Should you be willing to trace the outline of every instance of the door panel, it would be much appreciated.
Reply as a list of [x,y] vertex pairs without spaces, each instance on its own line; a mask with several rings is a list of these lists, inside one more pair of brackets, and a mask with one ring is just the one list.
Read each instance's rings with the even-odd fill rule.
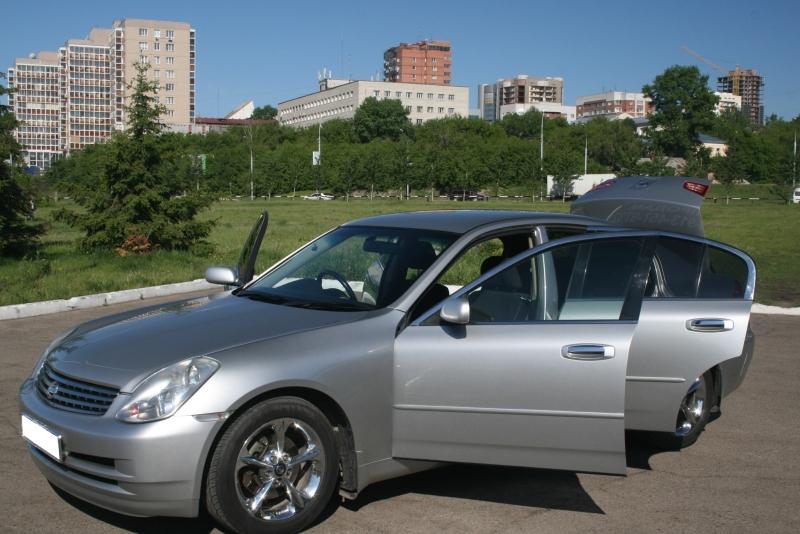
[[[545,323],[514,325],[410,326],[397,338],[395,350],[394,456],[398,457],[618,473],[625,473],[623,405],[627,356],[635,324],[625,322],[601,324]],[[613,356],[583,360],[566,358],[562,353],[563,346],[594,344],[613,347]]]
[[[625,414],[627,427],[633,429],[669,432],[674,431],[679,404],[694,379],[720,363],[740,356],[743,350],[752,301],[742,300],[645,299],[631,347],[631,356],[628,363]],[[721,319],[730,322],[730,329],[704,331],[687,329],[687,321],[705,318]]]

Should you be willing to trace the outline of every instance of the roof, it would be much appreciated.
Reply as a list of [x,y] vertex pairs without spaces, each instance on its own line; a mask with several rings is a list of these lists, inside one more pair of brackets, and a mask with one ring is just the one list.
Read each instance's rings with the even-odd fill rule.
[[257,125],[268,124],[278,122],[274,119],[235,119],[223,118],[201,117],[196,117],[193,124],[204,125],[240,126],[247,125]]
[[701,143],[706,144],[727,144],[724,140],[714,136],[702,133],[698,133],[698,139]]
[[526,223],[533,223],[542,222],[571,224],[580,223],[598,224],[597,220],[591,218],[560,213],[541,212],[520,210],[516,211],[508,210],[480,210],[448,210],[405,212],[367,217],[348,222],[343,226],[371,226],[380,227],[425,229],[452,233],[463,234],[480,226],[492,223],[517,220]]

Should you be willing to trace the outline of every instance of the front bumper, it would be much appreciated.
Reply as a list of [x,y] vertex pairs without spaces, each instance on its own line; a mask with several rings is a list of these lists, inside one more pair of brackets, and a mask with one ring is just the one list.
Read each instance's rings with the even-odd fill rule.
[[130,424],[116,420],[114,415],[127,398],[121,394],[103,416],[77,414],[51,407],[40,398],[31,379],[20,388],[20,411],[61,436],[64,453],[63,462],[58,462],[29,443],[31,455],[37,467],[52,484],[77,497],[104,508],[128,515],[194,517],[198,515],[204,465],[213,440],[223,421],[200,421],[192,416],[176,416],[152,423]]

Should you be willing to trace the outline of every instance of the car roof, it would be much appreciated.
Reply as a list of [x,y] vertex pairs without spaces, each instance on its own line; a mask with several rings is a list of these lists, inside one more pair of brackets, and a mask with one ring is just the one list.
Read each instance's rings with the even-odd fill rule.
[[423,229],[462,234],[484,225],[499,222],[518,222],[522,224],[571,224],[586,225],[609,224],[592,218],[561,213],[542,212],[518,210],[493,210],[489,209],[465,210],[445,210],[404,212],[380,215],[357,219],[346,223],[342,226],[371,226],[378,227]]

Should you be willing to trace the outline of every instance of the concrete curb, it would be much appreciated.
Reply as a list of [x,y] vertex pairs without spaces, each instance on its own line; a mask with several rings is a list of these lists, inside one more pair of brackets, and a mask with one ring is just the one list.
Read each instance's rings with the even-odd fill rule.
[[[189,282],[162,285],[89,295],[73,297],[69,299],[36,302],[4,306],[0,306],[0,320],[16,319],[75,310],[107,306],[114,304],[158,297],[167,296],[216,288],[221,286],[209,283],[202,279],[197,279]],[[752,307],[752,313],[761,314],[800,316],[800,307],[786,308],[755,303]],[[453,286],[450,290],[459,288],[461,286]]]
[[68,299],[45,301],[4,306],[0,307],[0,320],[16,319],[75,310],[106,306],[114,304],[204,290],[206,289],[219,288],[220,286],[208,283],[203,278],[187,282],[162,285],[89,295],[73,297]]

